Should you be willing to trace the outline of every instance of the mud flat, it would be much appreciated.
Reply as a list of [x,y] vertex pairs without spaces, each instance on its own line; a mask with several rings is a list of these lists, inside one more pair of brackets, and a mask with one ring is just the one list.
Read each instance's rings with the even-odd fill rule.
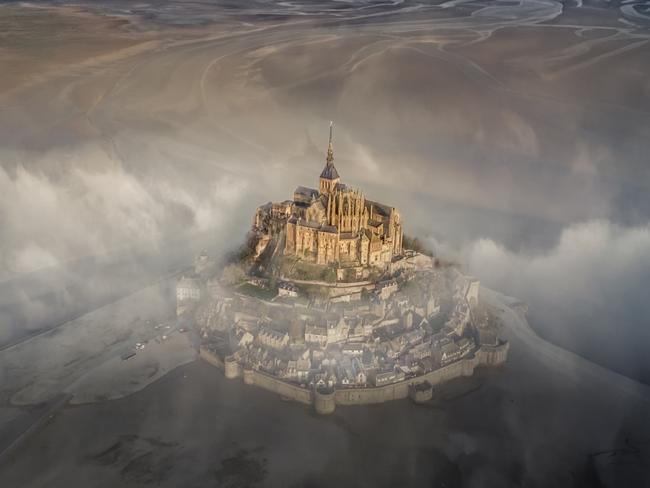
[[176,332],[163,340],[157,339],[149,342],[144,349],[128,359],[123,359],[118,356],[110,359],[90,372],[72,385],[66,389],[71,395],[70,404],[78,404],[109,400],[123,397],[140,390],[159,379],[175,368],[193,361],[197,354],[189,342],[188,335]]
[[[0,481],[8,486],[77,485],[108,487],[121,484],[166,486],[215,484],[281,486],[311,485],[408,486],[524,486],[591,486],[599,479],[607,486],[648,486],[648,475],[643,468],[649,460],[650,419],[643,390],[620,388],[589,373],[591,366],[564,363],[521,334],[518,312],[505,308],[507,299],[497,295],[490,298],[493,304],[511,312],[511,320],[504,320],[504,333],[512,345],[507,363],[496,370],[480,368],[475,376],[452,381],[437,388],[432,400],[420,406],[406,400],[366,406],[340,406],[328,417],[317,416],[309,406],[283,401],[275,394],[226,379],[209,364],[201,360],[180,367],[139,392],[119,400],[63,408],[0,467]],[[631,446],[639,452],[618,465],[607,465],[597,453]]]

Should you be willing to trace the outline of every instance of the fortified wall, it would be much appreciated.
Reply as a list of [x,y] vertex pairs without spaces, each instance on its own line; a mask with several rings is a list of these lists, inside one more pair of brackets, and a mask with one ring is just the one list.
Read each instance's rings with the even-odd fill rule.
[[434,386],[456,378],[473,375],[475,368],[482,366],[494,366],[502,364],[506,361],[509,348],[509,342],[504,342],[496,346],[482,346],[470,357],[462,359],[446,366],[428,373],[396,383],[379,387],[328,389],[319,389],[315,391],[292,384],[266,373],[251,369],[242,369],[231,356],[222,361],[209,351],[200,351],[201,358],[225,371],[227,378],[233,378],[242,377],[245,384],[256,386],[278,394],[284,398],[308,405],[313,405],[317,413],[324,414],[332,413],[337,405],[361,405],[382,403],[393,400],[403,399],[413,395],[414,387],[426,382]]
[[330,298],[334,298],[346,295],[349,295],[362,292],[363,290],[370,291],[375,290],[376,284],[370,281],[348,282],[338,282],[332,283],[316,280],[305,280],[283,277],[281,278],[285,281],[301,285],[309,285],[321,287],[327,291]]
[[208,349],[204,346],[200,346],[199,351],[199,357],[204,360],[208,363],[214,366],[223,371],[225,369],[224,362],[221,357],[216,354]]

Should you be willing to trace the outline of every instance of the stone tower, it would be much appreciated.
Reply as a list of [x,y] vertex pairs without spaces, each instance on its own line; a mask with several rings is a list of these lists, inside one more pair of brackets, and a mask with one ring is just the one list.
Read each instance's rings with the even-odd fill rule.
[[328,195],[334,192],[338,183],[340,182],[340,178],[334,164],[332,136],[333,128],[333,122],[330,122],[329,142],[325,167],[320,176],[320,182],[319,189],[320,193]]

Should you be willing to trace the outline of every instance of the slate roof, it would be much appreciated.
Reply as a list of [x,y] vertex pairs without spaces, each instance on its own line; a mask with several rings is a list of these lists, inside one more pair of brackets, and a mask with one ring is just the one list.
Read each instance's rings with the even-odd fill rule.
[[331,180],[338,179],[340,178],[338,173],[333,163],[327,163],[320,176],[320,178],[328,179]]
[[299,195],[307,199],[311,199],[317,196],[318,196],[319,191],[318,190],[302,186],[298,186],[294,191],[294,197]]
[[366,205],[368,206],[372,205],[374,209],[374,212],[379,214],[385,217],[389,217],[392,212],[392,208],[389,206],[378,202],[366,200]]

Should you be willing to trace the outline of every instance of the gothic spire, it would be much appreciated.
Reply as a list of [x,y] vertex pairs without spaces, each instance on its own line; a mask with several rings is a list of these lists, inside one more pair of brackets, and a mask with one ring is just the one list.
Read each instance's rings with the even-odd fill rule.
[[320,189],[321,193],[326,193],[333,192],[340,178],[338,173],[334,165],[333,146],[333,123],[330,121],[330,129],[329,142],[327,154],[326,164],[320,175],[321,186]]
[[329,134],[329,142],[328,147],[327,158],[326,160],[328,165],[332,165],[334,160],[333,153],[333,121],[330,121]]

